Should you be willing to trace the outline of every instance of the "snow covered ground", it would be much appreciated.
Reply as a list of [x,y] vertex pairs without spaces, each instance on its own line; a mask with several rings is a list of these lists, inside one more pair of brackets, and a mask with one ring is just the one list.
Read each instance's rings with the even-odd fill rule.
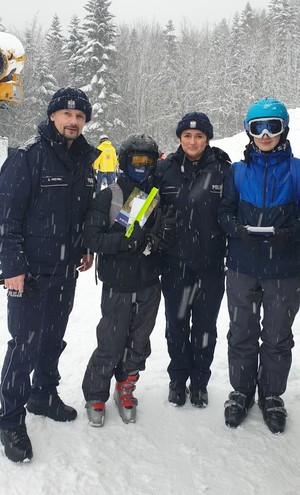
[[[34,457],[31,463],[15,464],[6,459],[0,446],[0,495],[88,495],[95,493],[102,495],[293,495],[299,494],[300,478],[299,448],[300,442],[300,313],[294,323],[295,346],[288,386],[284,399],[289,413],[286,431],[283,435],[272,435],[265,425],[257,404],[253,407],[244,423],[235,431],[224,426],[223,405],[230,389],[228,378],[226,335],[228,328],[228,319],[225,295],[218,322],[218,340],[209,388],[209,406],[205,409],[193,408],[189,402],[182,408],[175,408],[167,402],[168,376],[166,370],[168,359],[164,334],[164,310],[162,302],[152,336],[152,353],[137,385],[136,395],[139,401],[137,423],[126,425],[121,421],[112,397],[108,402],[106,422],[104,428],[91,428],[87,423],[81,384],[87,362],[96,344],[95,327],[99,320],[101,284],[95,286],[94,269],[79,276],[74,310],[71,315],[66,336],[68,345],[60,361],[61,384],[59,393],[65,402],[77,408],[79,416],[75,422],[66,424],[27,414],[27,427],[33,445]],[[237,136],[212,143],[225,149],[233,160],[239,159],[247,138],[243,132]],[[0,287],[0,362],[2,362],[9,337],[6,325],[6,292]],[[300,110],[290,110],[292,131],[290,137],[295,156],[300,156]]]

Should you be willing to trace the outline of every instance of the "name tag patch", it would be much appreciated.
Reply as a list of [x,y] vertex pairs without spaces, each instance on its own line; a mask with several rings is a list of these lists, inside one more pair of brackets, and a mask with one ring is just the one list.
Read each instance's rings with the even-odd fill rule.
[[41,178],[41,187],[64,186],[68,186],[67,185],[65,178],[62,176],[45,176]]

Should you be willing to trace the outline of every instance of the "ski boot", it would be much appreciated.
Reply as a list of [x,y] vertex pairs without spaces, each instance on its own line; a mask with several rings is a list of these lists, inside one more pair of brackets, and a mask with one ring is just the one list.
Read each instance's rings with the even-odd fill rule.
[[258,401],[258,405],[262,411],[264,420],[270,431],[275,434],[283,433],[286,425],[287,412],[284,406],[283,400],[278,396],[271,396],[267,397],[260,397]]
[[90,425],[96,427],[101,427],[104,425],[105,417],[105,404],[104,402],[92,401],[88,401],[85,406],[86,409],[89,422]]
[[253,406],[254,402],[254,395],[249,396],[237,391],[232,391],[229,395],[228,399],[224,405],[225,409],[224,413],[225,417],[225,423],[228,427],[233,428],[237,428],[247,416],[249,409]]
[[138,403],[137,399],[133,396],[133,392],[136,387],[135,385],[139,377],[139,373],[132,375],[128,375],[127,379],[123,381],[119,382],[117,380],[114,393],[114,399],[118,408],[119,414],[121,418],[126,424],[130,423],[134,423],[136,420],[136,407]]

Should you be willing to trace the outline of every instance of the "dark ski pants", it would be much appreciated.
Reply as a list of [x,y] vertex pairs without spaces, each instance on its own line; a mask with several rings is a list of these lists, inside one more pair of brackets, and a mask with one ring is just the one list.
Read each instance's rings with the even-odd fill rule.
[[[233,388],[238,391],[250,396],[255,394],[256,385],[261,396],[279,396],[285,392],[292,359],[292,349],[294,345],[292,330],[292,325],[299,309],[300,295],[300,277],[277,279],[257,279],[228,269],[227,280],[227,291],[230,326],[228,334],[228,357],[230,382]],[[261,320],[261,309],[263,315]]]
[[166,336],[170,360],[168,371],[171,381],[185,383],[189,377],[194,390],[204,389],[207,385],[211,375],[211,365],[213,360],[217,337],[217,330],[216,323],[224,291],[224,273],[200,276],[189,268],[166,264],[162,268],[162,290],[165,302],[166,330]]
[[97,327],[97,340],[98,344],[89,361],[84,377],[82,387],[86,401],[95,400],[105,403],[109,397],[111,379],[114,374],[117,381],[124,381],[131,372],[144,370],[146,360],[151,352],[150,335],[154,327],[161,296],[160,282],[148,288],[132,293],[124,293],[102,290],[101,307],[102,316]]
[[[60,376],[58,370],[59,357],[67,344],[63,340],[68,320],[73,304],[77,273],[72,273],[66,277],[61,275],[48,276],[42,275],[38,277],[34,286],[26,289],[22,297],[13,291],[8,291],[8,329],[12,337],[9,342],[2,369],[0,394],[1,400],[0,428],[5,429],[13,428],[24,421],[26,412],[24,406],[32,394],[37,397],[55,390],[59,382]],[[30,374],[34,370],[31,388]]]

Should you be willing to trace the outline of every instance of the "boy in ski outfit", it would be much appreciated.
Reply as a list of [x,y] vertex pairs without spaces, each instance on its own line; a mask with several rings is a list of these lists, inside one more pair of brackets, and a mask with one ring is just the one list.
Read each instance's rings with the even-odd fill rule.
[[217,337],[216,323],[224,290],[224,265],[226,238],[217,221],[217,210],[221,199],[223,179],[230,163],[228,155],[220,149],[210,147],[209,142],[213,137],[213,127],[206,114],[199,112],[194,112],[184,115],[177,126],[176,133],[180,141],[180,147],[157,166],[157,179],[160,186],[161,204],[174,206],[178,212],[176,236],[177,242],[162,254],[162,272],[161,281],[165,304],[166,326],[166,336],[170,361],[168,368],[170,379],[168,401],[177,407],[186,403],[186,384],[189,379],[190,402],[195,406],[201,408],[208,406],[208,394],[207,387],[211,374],[211,369]]
[[[63,340],[69,316],[72,309],[78,271],[86,270],[92,266],[93,260],[83,247],[83,221],[94,193],[95,181],[92,165],[97,155],[96,149],[88,144],[82,134],[83,127],[91,118],[92,107],[85,93],[78,89],[67,87],[55,92],[47,108],[48,119],[40,124],[35,138],[9,155],[1,170],[0,179],[0,276],[7,288],[8,312],[8,329],[11,335],[2,369],[0,393],[1,400],[0,433],[6,456],[15,463],[32,459],[32,446],[27,433],[25,421],[26,410],[34,414],[46,416],[56,421],[73,421],[77,415],[76,410],[62,401],[57,392],[60,377],[58,369],[59,358],[67,343]],[[32,381],[29,375],[33,370]]]
[[[115,184],[99,192],[94,200],[86,218],[84,237],[85,246],[98,254],[98,275],[103,284],[101,303],[102,316],[97,327],[97,336],[98,344],[89,361],[82,384],[88,418],[91,426],[103,426],[105,416],[105,405],[110,395],[111,378],[115,375],[116,381],[114,396],[122,420],[126,423],[135,422],[137,401],[133,394],[140,371],[145,369],[145,362],[151,351],[150,344],[150,335],[154,327],[161,296],[159,276],[160,253],[174,238],[175,218],[170,217],[170,211],[163,214],[160,208],[152,212],[142,229],[136,221],[131,237],[125,237],[126,228],[113,220],[135,187],[147,193],[151,190],[154,173],[158,156],[158,148],[156,143],[150,136],[143,134],[135,134],[128,137],[121,145],[119,155],[119,164],[122,171]],[[116,211],[113,192],[116,187],[121,191],[121,200]],[[115,210],[111,220],[111,209]]]
[[[225,180],[223,198],[219,211],[220,224],[228,235],[227,278],[227,290],[230,325],[228,336],[228,357],[230,382],[234,390],[225,403],[225,422],[227,426],[235,428],[243,421],[254,402],[256,390],[258,388],[258,401],[264,420],[271,432],[282,433],[285,428],[287,414],[281,395],[285,392],[292,359],[291,349],[294,345],[292,325],[299,308],[300,280],[300,220],[299,211],[300,189],[300,160],[293,157],[289,141],[287,141],[289,117],[285,104],[277,100],[267,98],[255,102],[248,110],[244,123],[250,141],[245,150],[245,159],[234,164]],[[248,226],[261,228],[259,233],[251,231]],[[263,318],[260,324],[262,308]]]

